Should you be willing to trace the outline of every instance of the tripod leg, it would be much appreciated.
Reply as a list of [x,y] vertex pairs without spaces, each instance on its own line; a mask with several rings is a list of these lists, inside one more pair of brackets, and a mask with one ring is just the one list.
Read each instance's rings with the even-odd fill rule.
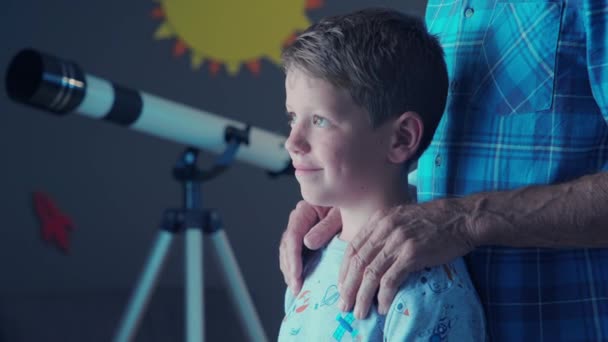
[[186,320],[186,342],[201,342],[204,338],[204,314],[203,310],[204,306],[203,273],[203,249],[202,232],[200,227],[195,227],[186,229],[186,270],[185,274],[186,288],[185,296]]
[[143,272],[140,276],[138,283],[130,299],[127,309],[122,317],[119,329],[114,340],[116,342],[127,342],[132,340],[143,315],[143,313],[148,303],[152,291],[157,282],[160,271],[166,259],[167,253],[173,238],[173,233],[161,229],[150,255],[149,256]]
[[239,269],[236,259],[227,239],[225,232],[221,228],[216,231],[209,234],[212,242],[214,252],[217,262],[221,264],[219,267],[225,282],[228,285],[230,297],[234,308],[239,317],[242,327],[245,328],[249,341],[260,342],[264,342],[268,341],[253,302],[248,291],[243,277]]

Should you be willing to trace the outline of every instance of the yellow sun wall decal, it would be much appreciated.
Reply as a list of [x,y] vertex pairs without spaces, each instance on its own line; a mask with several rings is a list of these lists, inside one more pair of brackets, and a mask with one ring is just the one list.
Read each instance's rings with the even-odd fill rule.
[[280,55],[283,48],[294,40],[297,33],[303,31],[311,24],[306,15],[307,10],[316,9],[322,6],[324,0],[155,0],[158,4],[151,13],[153,18],[164,20],[153,36],[157,39],[177,39],[173,48],[173,56],[180,57],[190,50],[192,67],[198,69],[205,62],[211,74],[216,75],[223,65],[228,74],[236,75],[244,64],[252,74],[260,74],[260,59],[265,58],[276,64],[280,64]]

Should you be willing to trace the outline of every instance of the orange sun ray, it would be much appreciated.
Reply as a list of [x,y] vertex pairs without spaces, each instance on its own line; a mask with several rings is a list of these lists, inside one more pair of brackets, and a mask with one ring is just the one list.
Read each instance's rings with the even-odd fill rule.
[[165,16],[164,10],[160,7],[157,7],[152,10],[151,13],[152,18],[158,19],[166,17]]
[[259,75],[261,68],[261,63],[259,59],[258,59],[247,62],[246,65],[247,69],[253,74],[255,75]]
[[317,9],[323,6],[324,4],[324,0],[307,0],[306,3],[305,8],[309,10],[313,9]]
[[185,52],[187,48],[186,43],[181,40],[177,40],[174,46],[173,53],[173,54],[175,57],[179,57],[183,55]]
[[216,61],[210,61],[209,63],[209,67],[208,67],[211,74],[215,76],[218,73],[221,66],[221,63],[220,63]]

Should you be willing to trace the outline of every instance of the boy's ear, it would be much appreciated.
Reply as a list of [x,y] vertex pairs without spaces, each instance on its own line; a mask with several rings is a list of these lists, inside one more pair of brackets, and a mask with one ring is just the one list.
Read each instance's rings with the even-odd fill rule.
[[389,147],[388,158],[392,163],[401,164],[409,160],[415,155],[418,150],[424,130],[424,126],[420,115],[415,112],[409,111],[400,115],[393,123],[393,128],[390,146]]

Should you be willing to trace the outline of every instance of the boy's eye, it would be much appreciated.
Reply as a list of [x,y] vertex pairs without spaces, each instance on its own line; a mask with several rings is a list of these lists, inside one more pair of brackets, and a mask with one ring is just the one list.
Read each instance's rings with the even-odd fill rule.
[[322,128],[327,126],[328,124],[328,120],[325,118],[317,115],[313,115],[312,121],[313,125],[317,126]]

